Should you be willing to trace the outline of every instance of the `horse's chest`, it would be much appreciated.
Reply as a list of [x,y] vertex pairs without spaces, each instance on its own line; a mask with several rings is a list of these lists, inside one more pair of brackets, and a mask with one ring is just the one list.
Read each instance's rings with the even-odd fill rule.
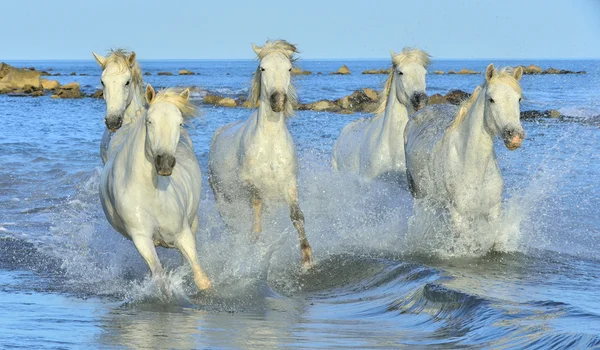
[[246,181],[260,189],[265,189],[273,187],[279,187],[283,184],[288,182],[291,177],[295,176],[296,165],[296,161],[293,148],[286,144],[278,144],[275,143],[262,145],[258,144],[250,147],[243,157],[243,163],[242,180]]

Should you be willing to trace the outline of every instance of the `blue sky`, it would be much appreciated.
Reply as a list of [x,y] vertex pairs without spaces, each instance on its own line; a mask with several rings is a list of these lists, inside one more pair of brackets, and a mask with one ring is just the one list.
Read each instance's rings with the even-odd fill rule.
[[405,46],[417,46],[428,51],[437,59],[518,58],[600,58],[600,0],[516,0],[474,1],[414,0],[348,1],[306,0],[293,2],[284,0],[233,1],[155,0],[52,0],[5,0],[2,5],[4,14],[2,18],[4,33],[0,50],[0,60],[19,59],[91,59],[91,51],[104,52],[111,47],[122,47],[135,50],[140,59],[241,59],[254,57],[250,43],[262,44],[268,38],[283,38],[298,45],[303,58],[387,58],[391,49],[398,51]]

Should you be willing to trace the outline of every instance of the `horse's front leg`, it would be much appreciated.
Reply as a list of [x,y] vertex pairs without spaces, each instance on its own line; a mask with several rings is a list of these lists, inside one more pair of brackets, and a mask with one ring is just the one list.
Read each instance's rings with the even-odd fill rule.
[[304,216],[299,206],[298,199],[298,195],[297,188],[298,187],[294,186],[288,190],[288,203],[290,207],[290,215],[292,222],[294,226],[298,232],[303,263],[304,268],[309,269],[313,267],[312,256],[312,250],[310,245],[306,237],[305,230],[305,225]]
[[195,237],[192,231],[186,226],[183,231],[179,237],[176,241],[176,245],[186,259],[190,265],[192,269],[194,275],[194,279],[195,283],[200,290],[204,290],[211,287],[211,283],[209,279],[201,267],[197,259],[197,254]]
[[134,233],[130,235],[135,246],[140,254],[146,262],[150,269],[152,274],[152,278],[158,278],[159,287],[164,294],[168,295],[169,293],[165,282],[162,277],[163,273],[163,269],[157,254],[155,247],[154,242],[150,235],[149,236],[142,232],[138,233]]
[[253,212],[253,223],[251,237],[251,241],[256,242],[259,238],[259,236],[262,231],[261,221],[261,217],[262,199],[257,189],[252,187],[250,191],[251,195],[251,201]]

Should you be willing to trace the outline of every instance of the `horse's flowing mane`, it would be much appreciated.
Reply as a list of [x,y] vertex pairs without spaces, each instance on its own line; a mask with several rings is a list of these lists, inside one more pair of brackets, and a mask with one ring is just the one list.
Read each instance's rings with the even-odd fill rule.
[[[296,47],[296,46],[284,40],[269,41],[269,39],[257,54],[257,59],[261,60],[268,55],[275,52],[283,54],[293,64],[297,59],[294,55],[299,52]],[[259,106],[261,87],[261,73],[260,65],[258,65],[253,77],[252,84],[250,91],[249,100],[251,107],[255,108]],[[284,111],[284,116],[289,117],[294,113],[293,106],[295,106],[297,102],[297,93],[295,88],[291,83],[288,92],[288,99]]]
[[500,70],[495,69],[492,78],[488,81],[486,78],[483,83],[475,89],[470,98],[463,102],[460,106],[457,114],[448,129],[448,131],[456,129],[464,120],[473,105],[478,98],[482,90],[487,89],[489,85],[501,82],[505,83],[514,89],[517,93],[522,94],[522,90],[518,81],[514,77],[514,69],[511,67],[506,67]]
[[378,108],[374,112],[375,116],[384,112],[386,108],[392,84],[395,71],[398,65],[409,62],[417,63],[426,68],[429,66],[431,57],[428,53],[417,48],[412,48],[404,47],[401,53],[392,55],[392,68],[385,83],[384,88],[380,94],[380,102]]
[[108,55],[104,64],[104,68],[110,63],[115,63],[119,68],[118,72],[124,72],[130,70],[132,78],[132,83],[139,96],[143,96],[144,86],[142,74],[141,69],[137,60],[136,60],[131,68],[128,59],[131,54],[132,53],[120,48],[119,48],[117,49],[111,49]]
[[185,120],[195,117],[197,113],[197,107],[188,99],[184,97],[178,92],[174,88],[170,88],[159,91],[150,103],[150,106],[160,102],[166,102],[171,103],[177,107],[180,111]]

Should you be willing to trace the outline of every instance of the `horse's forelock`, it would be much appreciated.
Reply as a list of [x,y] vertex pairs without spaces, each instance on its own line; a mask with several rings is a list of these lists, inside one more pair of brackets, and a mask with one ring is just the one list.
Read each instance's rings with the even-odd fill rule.
[[160,102],[167,102],[172,104],[176,106],[180,111],[185,119],[189,119],[197,115],[197,107],[188,99],[182,97],[180,93],[173,89],[171,88],[159,91],[156,95],[155,98],[151,100],[150,106]]
[[428,53],[417,48],[412,48],[404,47],[401,53],[397,54],[392,58],[392,62],[394,66],[397,66],[404,63],[409,62],[414,62],[419,64],[426,68],[430,65],[431,61],[430,62],[431,57]]

